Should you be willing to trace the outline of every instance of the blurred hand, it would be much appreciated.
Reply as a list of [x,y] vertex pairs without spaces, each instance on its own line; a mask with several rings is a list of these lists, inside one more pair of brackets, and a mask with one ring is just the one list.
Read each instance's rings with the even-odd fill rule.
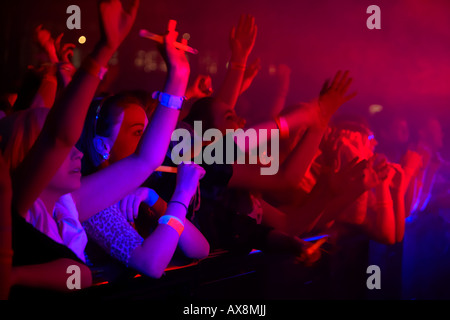
[[322,151],[324,163],[326,167],[333,168],[334,166],[334,161],[337,157],[337,143],[339,135],[338,136],[338,131],[336,128],[328,126],[325,131],[322,140],[321,140],[319,149]]
[[[170,20],[168,25],[168,29],[166,34],[164,37],[164,44],[158,46],[162,56],[166,63],[170,75],[173,71],[176,75],[186,77],[186,82],[190,72],[190,66],[187,58],[185,52],[176,48],[174,44],[176,41],[179,33],[175,30],[176,26],[176,20]],[[181,43],[187,45],[187,40],[182,38]]]
[[257,32],[257,27],[255,23],[255,18],[250,15],[241,15],[238,25],[233,27],[230,33],[230,45],[232,52],[232,57],[231,61],[239,63],[245,63],[254,46]]
[[129,8],[125,11],[120,0],[104,0],[99,2],[99,7],[102,35],[102,39],[105,45],[114,51],[118,48],[130,31],[135,19],[139,5],[140,0],[132,0]]
[[42,25],[40,25],[34,29],[34,38],[39,47],[46,53],[49,58],[50,62],[54,63],[58,63],[58,59],[56,50],[55,45],[55,41],[52,37],[50,31],[46,30],[48,29],[43,29]]
[[61,46],[61,41],[64,34],[62,33],[55,39],[55,47],[58,58],[59,63],[58,64],[58,72],[62,80],[65,88],[69,84],[73,76],[76,71],[76,69],[70,60],[73,56],[73,52],[76,46],[71,43],[67,43]]
[[212,81],[210,76],[208,75],[198,75],[194,81],[194,82],[186,91],[186,98],[189,99],[198,99],[206,97],[211,96],[213,92],[212,85]]
[[391,173],[388,177],[388,179],[390,179],[392,187],[402,193],[406,192],[407,184],[406,186],[405,172],[400,164],[392,163],[388,164],[393,172],[394,170],[393,174]]
[[349,71],[344,72],[344,74],[340,71],[338,71],[330,85],[328,79],[324,84],[320,93],[318,104],[319,104],[319,117],[320,125],[325,126],[327,125],[330,118],[339,108],[343,104],[356,96],[356,92],[349,94],[346,94],[352,82],[352,78],[349,78]]
[[76,46],[72,43],[67,43],[62,46],[61,45],[61,40],[64,34],[62,33],[56,38],[55,43],[55,47],[58,58],[60,62],[69,63],[71,63],[71,59],[73,56],[73,52]]
[[336,159],[337,161],[336,166],[337,170],[343,164],[347,163],[356,157],[361,160],[366,159],[366,160],[370,159],[373,155],[373,151],[370,147],[370,143],[368,139],[364,137],[360,132],[358,132],[347,130],[341,130],[338,134],[338,138],[336,139],[334,148],[336,151]]
[[377,186],[383,181],[387,179],[389,175],[390,169],[385,157],[380,155],[376,154],[368,160],[367,164],[368,164],[364,172],[364,178],[363,185],[366,191],[372,189]]
[[354,191],[359,192],[363,190],[363,184],[365,171],[367,167],[367,160],[360,161],[358,158],[355,158],[340,168],[340,170],[336,172],[332,172],[328,180],[328,184],[333,194],[339,194],[343,192],[350,191]]

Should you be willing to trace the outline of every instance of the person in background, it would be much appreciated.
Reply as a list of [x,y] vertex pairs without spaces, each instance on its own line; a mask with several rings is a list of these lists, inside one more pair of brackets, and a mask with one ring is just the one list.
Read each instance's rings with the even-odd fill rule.
[[[135,92],[123,92],[110,97],[94,100],[88,113],[82,135],[77,145],[84,154],[82,161],[82,171],[84,177],[94,174],[127,157],[134,153],[153,113],[153,101],[146,99],[145,93]],[[158,256],[155,249],[159,247],[165,250],[170,250],[170,246],[159,246],[160,240],[165,242],[164,238],[152,236],[152,232],[147,229],[145,240],[132,225],[138,217],[140,204],[143,203],[152,209],[146,212],[157,215],[153,219],[158,219],[166,213],[168,203],[161,199],[155,191],[143,186],[132,192],[117,203],[81,222],[89,237],[110,255],[130,267],[153,277],[159,278],[167,265],[157,264]],[[206,257],[209,253],[209,244],[200,232],[183,215],[184,228],[177,245],[188,258],[199,259]],[[200,179],[203,175],[203,170],[200,166],[183,164],[178,167],[177,181],[175,194],[190,193],[188,206],[197,189],[198,181],[189,177],[198,170]],[[147,265],[158,265],[157,270],[152,273],[147,272]]]

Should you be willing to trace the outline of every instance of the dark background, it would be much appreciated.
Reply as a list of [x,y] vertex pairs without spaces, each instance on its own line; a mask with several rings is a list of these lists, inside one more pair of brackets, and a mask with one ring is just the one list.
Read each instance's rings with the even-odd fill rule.
[[[230,56],[228,37],[231,27],[237,23],[241,13],[251,13],[256,17],[258,36],[250,60],[260,56],[263,67],[252,86],[240,99],[238,108],[242,115],[253,115],[254,122],[265,116],[264,108],[273,97],[275,77],[272,73],[278,64],[287,64],[292,70],[288,103],[308,100],[317,95],[324,80],[340,69],[350,69],[355,79],[354,86],[359,95],[343,107],[341,112],[352,112],[367,115],[369,106],[376,103],[383,106],[383,112],[398,111],[411,117],[411,123],[418,123],[428,112],[438,115],[444,127],[447,146],[450,99],[450,0],[379,0],[375,1],[357,0],[308,0],[296,1],[278,0],[186,1],[176,0],[154,1],[142,0],[135,25],[114,59],[111,75],[117,75],[110,88],[114,91],[133,88],[156,90],[163,84],[165,73],[159,69],[165,65],[155,50],[155,43],[138,37],[138,31],[143,28],[156,33],[162,33],[169,19],[177,19],[180,36],[189,32],[191,46],[199,50],[199,55],[189,55],[192,70],[191,79],[199,73],[209,73],[213,79],[213,87],[217,88],[223,78],[226,64]],[[63,42],[73,42],[78,44],[74,59],[75,66],[90,51],[98,38],[98,26],[96,0],[42,0],[38,1],[16,0],[1,3],[1,37],[0,84],[4,90],[18,85],[27,64],[37,64],[37,49],[32,41],[32,29],[39,24],[52,31],[54,37],[64,31]],[[381,30],[370,30],[366,28],[367,6],[377,4],[381,9]],[[71,3],[81,7],[81,30],[68,30],[66,9]],[[87,42],[83,45],[76,43],[80,35],[86,36]]]
[[[345,105],[340,112],[353,112],[369,117],[369,105],[380,104],[384,113],[399,112],[410,118],[411,124],[418,124],[428,113],[437,115],[443,126],[445,137],[444,158],[450,159],[449,137],[450,133],[450,0],[296,0],[233,0],[221,1],[187,0],[163,0],[155,1],[141,0],[141,6],[133,29],[111,62],[109,77],[114,76],[110,91],[139,88],[151,91],[160,89],[165,79],[164,65],[155,48],[155,43],[138,37],[138,31],[143,28],[156,33],[163,33],[169,19],[177,19],[180,36],[189,32],[191,46],[199,50],[199,55],[189,55],[193,78],[200,73],[210,74],[216,89],[224,77],[226,64],[230,56],[228,38],[231,27],[237,24],[240,14],[251,13],[256,17],[258,36],[250,60],[260,56],[263,67],[251,87],[238,101],[238,111],[245,116],[251,115],[250,122],[262,119],[267,115],[266,107],[273,97],[276,78],[271,72],[280,64],[287,64],[291,69],[291,84],[287,104],[311,99],[317,95],[325,79],[333,76],[338,69],[350,69],[355,79],[353,86],[359,95]],[[16,90],[28,65],[38,65],[38,51],[32,40],[33,29],[41,23],[55,36],[64,31],[63,42],[75,42],[83,34],[88,42],[77,45],[73,61],[77,67],[93,47],[99,36],[96,0],[17,0],[0,2],[0,90]],[[404,252],[403,289],[405,299],[419,298],[448,297],[448,229],[432,215],[428,215],[425,222],[407,224]],[[81,30],[68,30],[66,8],[73,3],[81,7]],[[381,30],[367,30],[367,6],[377,4],[381,9]]]

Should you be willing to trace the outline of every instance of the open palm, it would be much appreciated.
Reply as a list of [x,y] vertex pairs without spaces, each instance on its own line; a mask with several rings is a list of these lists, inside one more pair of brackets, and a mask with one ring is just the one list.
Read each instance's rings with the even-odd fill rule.
[[109,0],[105,1],[101,1],[99,7],[101,18],[103,35],[108,46],[114,50],[118,48],[121,43],[128,34],[134,22],[139,4],[139,0],[133,0],[128,10],[124,10],[122,3],[118,0]]
[[237,27],[233,27],[231,31],[230,38],[230,44],[232,51],[233,56],[237,59],[247,59],[255,43],[256,36],[257,32],[257,27],[255,23],[255,18],[250,15],[242,15],[239,22]]
[[356,96],[356,92],[349,94],[347,94],[349,88],[352,82],[352,78],[349,77],[349,72],[347,71],[342,74],[342,72],[338,71],[335,76],[331,84],[329,84],[329,81],[326,81],[320,93],[319,102],[320,114],[324,121],[327,121],[339,108],[343,104]]

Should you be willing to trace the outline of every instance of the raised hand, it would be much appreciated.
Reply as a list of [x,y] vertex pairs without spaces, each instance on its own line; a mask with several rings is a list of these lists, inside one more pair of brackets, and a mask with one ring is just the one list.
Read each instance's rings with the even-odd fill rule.
[[391,186],[395,189],[401,192],[406,192],[407,185],[406,185],[405,172],[400,164],[393,163],[389,163],[389,165],[393,173],[390,174],[387,179],[391,181]]
[[106,0],[100,2],[99,6],[102,35],[102,40],[107,47],[114,51],[118,48],[131,29],[135,19],[140,0],[132,0],[129,8],[125,11],[120,0]]
[[391,169],[388,164],[385,157],[376,154],[368,160],[368,164],[365,171],[364,179],[363,183],[365,190],[369,190],[375,187],[388,178],[390,170]]
[[198,75],[194,81],[194,82],[186,91],[186,99],[197,99],[205,97],[211,96],[213,92],[212,85],[212,81],[210,76],[208,75]]
[[57,63],[58,59],[56,50],[55,45],[55,41],[52,37],[50,31],[46,30],[48,29],[43,29],[42,25],[40,25],[34,29],[34,38],[39,47],[45,51],[49,58],[51,63]]
[[[164,43],[158,47],[162,56],[166,63],[168,71],[168,77],[165,89],[166,93],[178,96],[183,96],[185,95],[190,72],[190,66],[185,52],[176,48],[174,44],[176,41],[179,33],[175,30],[177,22],[174,20],[169,20],[166,36],[164,36]],[[183,39],[180,43],[187,45],[187,40]]]
[[62,32],[55,40],[55,47],[58,58],[60,62],[71,63],[71,61],[70,61],[73,56],[73,52],[76,46],[72,43],[67,43],[62,46],[61,45],[61,40],[64,34]]
[[61,78],[65,88],[69,84],[76,70],[74,66],[71,61],[71,59],[73,56],[73,51],[76,46],[72,43],[67,43],[61,46],[61,40],[64,34],[62,32],[55,40],[55,47],[57,56],[59,61],[58,66],[58,71]]
[[356,189],[356,191],[363,190],[362,186],[363,184],[365,171],[367,167],[367,160],[360,161],[358,158],[355,158],[340,168],[340,170],[331,174],[328,181],[328,184],[333,194],[338,194],[344,191],[351,189]]
[[349,94],[346,94],[352,82],[352,78],[349,77],[349,71],[345,71],[343,75],[341,71],[338,71],[335,76],[331,84],[330,85],[328,80],[325,82],[320,93],[318,104],[319,104],[319,120],[322,125],[326,125],[333,114],[338,110],[341,105],[350,100],[356,96],[356,92]]
[[[185,52],[176,48],[174,44],[177,41],[178,33],[176,30],[175,31],[177,22],[174,20],[169,20],[166,36],[165,34],[164,39],[164,44],[159,47],[162,55],[167,65],[169,72],[173,69],[184,70],[188,70],[188,72],[190,68]],[[181,43],[187,45],[187,40],[183,38]]]
[[230,33],[230,45],[232,52],[232,56],[231,61],[236,63],[245,64],[249,55],[254,46],[257,32],[257,27],[255,23],[255,18],[250,15],[241,15],[239,22],[237,26],[233,27]]

